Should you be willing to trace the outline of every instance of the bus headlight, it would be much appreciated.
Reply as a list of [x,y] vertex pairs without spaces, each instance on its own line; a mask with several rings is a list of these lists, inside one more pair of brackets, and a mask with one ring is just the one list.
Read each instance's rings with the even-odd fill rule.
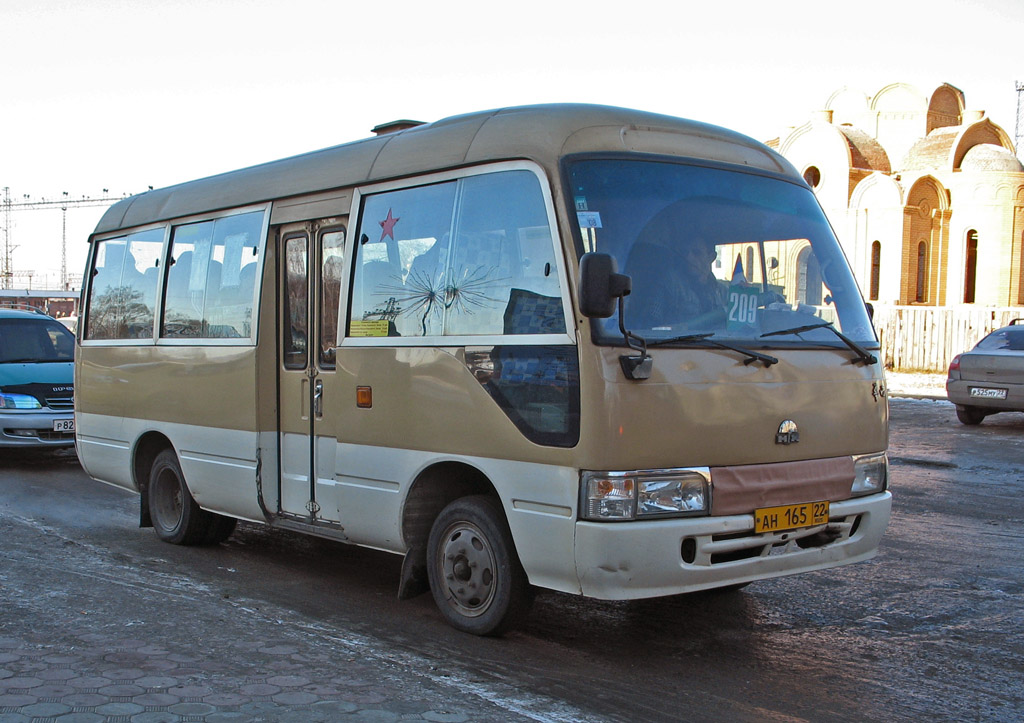
[[581,493],[580,516],[584,519],[604,521],[629,520],[665,516],[696,515],[707,514],[710,507],[709,492],[710,474],[706,468],[657,470],[626,472],[583,472],[581,478]]
[[887,486],[888,467],[887,454],[879,454],[854,456],[854,480],[851,487],[851,496],[855,497],[878,493],[885,490]]
[[0,393],[0,409],[41,409],[41,405],[35,397],[29,395],[9,393]]

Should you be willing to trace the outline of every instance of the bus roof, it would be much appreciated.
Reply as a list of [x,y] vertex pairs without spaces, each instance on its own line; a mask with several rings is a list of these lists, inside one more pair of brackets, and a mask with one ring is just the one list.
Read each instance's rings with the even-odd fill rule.
[[785,158],[750,137],[713,125],[669,116],[615,107],[571,104],[557,104],[504,108],[450,117],[439,121],[136,195],[118,202],[107,210],[94,231],[98,234],[198,214],[410,175],[498,160],[530,159],[552,172],[560,157],[569,153],[631,151],[689,157],[739,165],[801,178]]

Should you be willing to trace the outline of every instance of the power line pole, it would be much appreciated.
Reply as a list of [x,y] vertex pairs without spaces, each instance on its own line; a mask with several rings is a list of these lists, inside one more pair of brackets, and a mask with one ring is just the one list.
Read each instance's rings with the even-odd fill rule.
[[83,197],[79,199],[72,199],[67,192],[62,192],[62,198],[58,200],[48,200],[44,198],[38,201],[31,200],[29,195],[22,196],[26,200],[15,203],[11,201],[9,186],[4,188],[3,206],[4,210],[4,229],[5,233],[3,263],[0,273],[4,288],[9,290],[12,279],[17,273],[13,271],[11,253],[16,246],[11,246],[11,211],[52,210],[59,209],[62,213],[61,266],[61,287],[67,290],[69,278],[67,270],[66,223],[67,212],[69,208],[108,206],[130,195],[110,196],[108,189],[103,189],[103,195],[99,197]]
[[1015,134],[1015,149],[1019,160],[1024,161],[1024,129],[1024,82],[1018,81],[1015,83],[1017,94],[1017,110]]
[[10,236],[11,232],[11,211],[10,188],[5,186],[3,189],[4,195],[3,203],[4,209],[4,234],[3,263],[0,269],[0,275],[4,289],[9,289],[12,277]]
[[[62,234],[61,257],[61,289],[66,291],[68,287],[67,264],[66,232],[67,202],[61,205],[62,217]],[[65,190],[63,193],[66,202],[67,194]]]

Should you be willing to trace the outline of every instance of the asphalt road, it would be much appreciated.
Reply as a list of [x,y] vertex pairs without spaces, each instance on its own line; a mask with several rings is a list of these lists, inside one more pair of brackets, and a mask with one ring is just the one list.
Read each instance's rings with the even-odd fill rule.
[[893,399],[890,460],[895,513],[877,559],[859,565],[751,585],[742,591],[617,604],[542,592],[525,627],[496,640],[459,634],[443,623],[428,595],[400,603],[395,596],[401,560],[389,555],[243,523],[228,542],[216,548],[182,548],[160,543],[151,530],[138,529],[136,497],[85,478],[72,455],[0,455],[0,721],[50,718],[64,720],[529,720],[552,721],[720,720],[765,721],[1020,720],[1024,715],[1024,469],[1024,414],[991,417],[978,427],[963,427],[945,402]]

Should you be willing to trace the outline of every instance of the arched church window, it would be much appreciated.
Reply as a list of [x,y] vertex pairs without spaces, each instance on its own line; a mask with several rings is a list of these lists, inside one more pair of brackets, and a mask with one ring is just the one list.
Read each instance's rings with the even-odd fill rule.
[[927,246],[926,242],[922,241],[918,243],[917,255],[916,282],[915,301],[919,303],[925,302],[927,297],[926,289],[927,269]]
[[964,291],[963,303],[974,303],[976,298],[977,265],[978,235],[976,230],[970,230],[967,235],[965,254]]
[[877,240],[871,244],[871,263],[870,274],[869,299],[873,301],[878,300],[879,296],[880,267],[881,255],[881,243]]
[[819,263],[810,247],[805,247],[799,254],[797,258],[797,268],[798,272],[797,283],[797,300],[801,303],[812,305],[822,305],[822,278]]
[[1018,291],[1017,304],[1024,305],[1024,232],[1021,233],[1021,242],[1020,246],[1021,250],[1020,278],[1018,286]]

